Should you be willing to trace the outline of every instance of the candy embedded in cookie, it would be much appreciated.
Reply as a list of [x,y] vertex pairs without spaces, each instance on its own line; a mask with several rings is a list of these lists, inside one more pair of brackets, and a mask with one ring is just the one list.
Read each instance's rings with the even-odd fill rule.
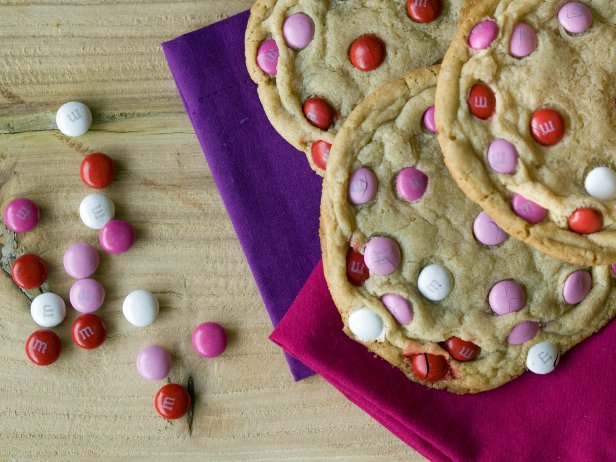
[[[528,370],[543,375],[556,368],[561,354],[605,324],[616,312],[616,295],[612,289],[613,278],[608,267],[579,267],[554,259],[513,238],[459,190],[444,165],[436,134],[427,128],[426,115],[433,106],[437,67],[416,71],[374,92],[351,113],[338,135],[324,181],[321,211],[321,239],[325,272],[330,291],[341,314],[347,334],[401,370],[410,380],[459,393],[477,392],[500,386]],[[483,151],[498,169],[514,174],[519,169],[517,148],[503,139]],[[547,219],[547,211],[520,195],[511,205],[530,221]]]
[[[425,67],[441,61],[454,33],[463,0],[333,0],[326,2],[311,0],[255,0],[246,32],[246,64],[251,77],[258,85],[258,93],[267,115],[275,129],[293,146],[306,154],[310,167],[320,175],[325,172],[327,160],[323,143],[332,144],[334,137],[351,111],[366,95],[387,82],[413,69]],[[313,104],[307,111],[306,100],[317,98],[328,106],[319,109]],[[426,121],[426,129],[435,131],[434,117]]]
[[443,61],[436,97],[438,137],[447,166],[458,185],[469,198],[478,203],[505,232],[554,257],[576,264],[590,265],[609,264],[616,261],[616,179],[614,157],[616,153],[616,79],[616,60],[606,58],[613,53],[616,37],[616,3],[609,0],[586,0],[578,2],[565,2],[561,0],[519,0],[514,7],[510,0],[479,1],[463,11],[458,31]]

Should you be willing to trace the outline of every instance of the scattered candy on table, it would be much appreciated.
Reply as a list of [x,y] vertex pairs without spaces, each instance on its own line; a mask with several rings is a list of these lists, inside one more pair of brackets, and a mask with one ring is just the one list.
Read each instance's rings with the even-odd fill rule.
[[87,278],[95,272],[99,264],[99,255],[96,249],[92,246],[84,242],[80,242],[71,245],[66,251],[63,258],[63,263],[65,271],[72,277],[76,279],[80,279]]
[[90,154],[83,159],[80,166],[80,175],[83,182],[89,187],[97,189],[104,188],[110,184],[114,178],[115,172],[114,164],[111,158],[102,152],[96,152],[91,154]]
[[64,104],[59,108],[56,114],[56,124],[59,130],[65,135],[72,137],[77,137],[86,133],[90,128],[92,121],[92,115],[89,108],[84,103],[73,101]]
[[122,220],[110,220],[100,229],[99,240],[100,244],[104,251],[114,254],[124,253],[132,247],[135,241],[136,237],[134,229],[132,225],[126,221]]
[[87,227],[98,230],[102,229],[105,224],[114,218],[115,214],[115,205],[109,198],[99,193],[92,193],[84,198],[80,204],[79,211],[80,217],[82,221]]
[[38,225],[40,217],[40,211],[37,205],[31,200],[24,198],[18,198],[9,202],[5,208],[3,216],[5,224],[12,232],[23,233],[33,230]]
[[79,347],[85,349],[94,349],[102,345],[106,338],[106,327],[101,318],[93,314],[83,314],[76,319],[73,324],[71,330],[71,336],[74,343]]
[[17,258],[13,263],[11,267],[11,276],[14,282],[22,289],[32,289],[40,287],[46,280],[48,273],[47,263],[37,255],[31,254],[26,254]]
[[74,309],[82,313],[91,313],[96,311],[103,305],[105,298],[105,290],[101,284],[96,280],[87,278],[78,280],[71,287],[69,295],[70,302]]
[[168,384],[160,388],[155,397],[155,401],[154,405],[157,412],[163,417],[170,420],[178,419],[184,416],[189,411],[191,400],[189,393],[183,386],[176,384]]
[[27,339],[25,348],[27,356],[35,365],[46,366],[55,362],[59,357],[61,350],[61,342],[57,334],[50,330],[41,329],[34,332]]
[[126,297],[123,303],[122,310],[125,317],[132,325],[139,327],[144,327],[153,323],[157,318],[159,311],[159,304],[157,298],[150,292],[144,289],[140,289],[132,292]]
[[161,380],[168,376],[171,369],[172,361],[170,354],[166,349],[160,346],[153,345],[142,348],[137,355],[136,364],[137,369],[140,375],[147,380]]
[[207,322],[201,324],[194,329],[192,336],[192,345],[196,353],[201,356],[207,358],[211,358],[216,357],[222,354],[226,348],[227,342],[226,332],[222,326],[213,322]]
[[58,326],[64,320],[66,313],[66,308],[64,300],[56,294],[50,292],[46,292],[35,297],[31,303],[31,315],[34,321],[39,325],[46,328]]

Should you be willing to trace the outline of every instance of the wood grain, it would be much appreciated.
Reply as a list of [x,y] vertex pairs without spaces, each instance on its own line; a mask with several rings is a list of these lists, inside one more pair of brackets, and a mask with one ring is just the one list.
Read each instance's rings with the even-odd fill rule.
[[[76,316],[72,308],[63,324],[56,329],[65,348],[57,364],[46,368],[30,365],[23,351],[25,339],[36,328],[29,314],[28,300],[3,271],[0,275],[0,369],[0,458],[12,460],[127,460],[204,460],[383,460],[422,459],[318,377],[294,384],[280,350],[266,339],[272,328],[161,52],[159,43],[248,8],[251,1],[229,0],[180,1],[146,0],[3,0],[0,18],[0,198],[3,206],[15,196],[26,196],[40,204],[42,222],[34,232],[18,237],[21,246],[42,256],[50,265],[49,285],[66,299],[71,282],[60,264],[64,250],[76,240],[96,244],[97,233],[80,224],[77,205],[89,191],[80,181],[78,170],[83,155],[95,150],[105,151],[117,161],[117,178],[105,192],[116,202],[117,216],[132,221],[138,232],[138,244],[125,256],[102,255],[97,277],[107,289],[107,300],[100,312],[110,333],[104,347],[93,351],[78,350],[70,340],[69,328]],[[155,415],[152,398],[161,384],[146,382],[137,373],[133,363],[138,349],[149,344],[162,344],[171,351],[174,364],[169,380],[185,384],[192,375],[197,397],[192,435],[185,419],[171,423]],[[227,353],[215,360],[201,360],[191,351],[190,336],[193,326],[209,319],[225,324],[231,337]],[[122,318],[122,298],[138,287],[153,291],[162,303],[158,322],[145,329],[134,328]],[[63,102],[75,99],[85,102],[95,115],[92,130],[80,139],[69,139],[53,129],[55,111]]]

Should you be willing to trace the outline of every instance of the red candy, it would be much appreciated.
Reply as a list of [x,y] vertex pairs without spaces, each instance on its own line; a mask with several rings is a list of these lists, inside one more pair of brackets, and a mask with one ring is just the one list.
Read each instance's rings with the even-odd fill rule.
[[32,289],[40,287],[46,280],[48,273],[47,265],[41,258],[33,254],[25,254],[14,261],[11,268],[11,276],[16,285],[24,289]]
[[532,114],[531,121],[531,133],[534,139],[540,144],[546,146],[550,146],[556,144],[563,138],[565,131],[565,123],[562,117],[557,111],[550,109],[541,109]]
[[314,97],[306,100],[303,105],[303,112],[307,120],[314,126],[323,130],[327,130],[332,125],[333,121],[334,111],[328,103],[322,99]]
[[168,384],[160,388],[155,397],[155,401],[154,405],[157,412],[163,417],[171,420],[178,419],[185,415],[188,411],[190,406],[191,400],[189,393],[183,386],[176,384]]
[[363,285],[364,281],[369,278],[369,271],[364,261],[364,256],[358,252],[353,249],[349,249],[349,252],[347,254],[347,276],[350,282],[354,285],[359,286]]
[[495,96],[491,89],[486,84],[478,83],[473,86],[470,92],[468,100],[469,109],[473,115],[481,119],[487,119],[493,115],[496,107],[496,101]]
[[317,166],[323,170],[325,170],[331,147],[331,144],[326,142],[322,140],[318,140],[312,144],[311,149],[312,157],[314,162]]
[[445,346],[447,350],[453,358],[459,361],[470,361],[475,359],[481,352],[481,348],[475,344],[469,341],[465,341],[457,337],[451,337],[445,341]]
[[103,188],[110,184],[114,178],[115,170],[113,162],[111,158],[102,152],[96,152],[91,154],[90,154],[83,159],[80,166],[80,175],[84,183],[89,187],[97,189]]
[[46,366],[55,362],[59,357],[61,350],[61,343],[57,334],[50,330],[41,329],[34,332],[29,336],[26,342],[26,353],[29,359],[35,364],[42,366]]
[[589,234],[594,233],[602,229],[603,225],[603,217],[600,211],[593,208],[579,208],[574,211],[568,220],[568,226],[570,230],[580,234]]
[[442,5],[441,0],[407,0],[407,11],[412,20],[419,23],[425,23],[432,22],[440,16]]
[[448,371],[448,362],[444,356],[427,353],[423,353],[417,355],[412,358],[412,369],[415,376],[422,380],[431,381],[437,381],[444,378]]
[[93,314],[85,314],[78,317],[74,322],[71,329],[71,335],[74,343],[81,348],[86,349],[93,349],[98,347],[106,340],[106,328],[101,318]]
[[382,40],[373,35],[363,35],[356,39],[351,46],[349,56],[354,67],[364,72],[373,70],[377,68],[382,64],[385,54],[385,46]]

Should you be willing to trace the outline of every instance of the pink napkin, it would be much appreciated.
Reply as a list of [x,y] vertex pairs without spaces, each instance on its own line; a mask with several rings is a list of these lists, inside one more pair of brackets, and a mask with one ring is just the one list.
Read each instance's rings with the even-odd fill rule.
[[576,347],[564,356],[556,371],[546,376],[539,376],[529,373],[495,390],[473,395],[456,395],[442,391],[431,390],[410,381],[398,370],[346,336],[342,331],[342,321],[328,291],[321,262],[315,268],[291,307],[270,338],[289,353],[315,370],[346,396],[401,439],[432,461],[616,461],[616,410],[612,399],[616,394],[616,373],[613,347],[616,343],[616,323],[611,322],[597,334]]

